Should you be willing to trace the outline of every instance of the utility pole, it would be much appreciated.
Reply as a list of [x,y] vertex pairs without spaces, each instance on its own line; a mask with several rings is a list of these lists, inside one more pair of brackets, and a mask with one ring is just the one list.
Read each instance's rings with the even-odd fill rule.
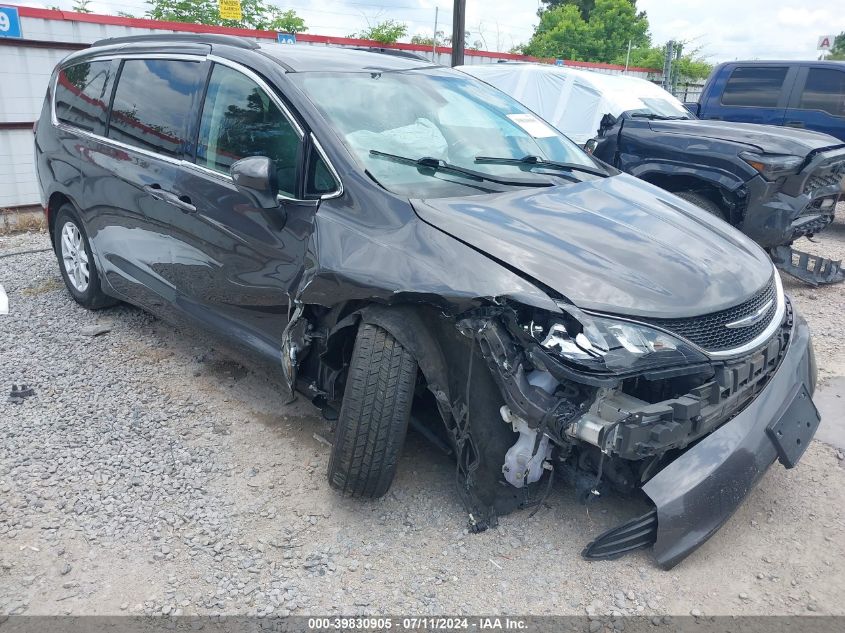
[[674,59],[675,47],[675,40],[670,40],[666,45],[664,55],[663,77],[662,86],[664,90],[671,91],[671,83],[672,67]]
[[435,6],[435,16],[433,38],[433,62],[437,63],[437,38],[438,24],[439,6]]
[[452,40],[452,51],[451,66],[463,65],[464,61],[465,37],[465,16],[466,0],[453,0],[453,17]]
[[632,45],[632,41],[633,40],[629,39],[627,50],[625,66],[624,74],[627,74],[629,66],[631,49]]

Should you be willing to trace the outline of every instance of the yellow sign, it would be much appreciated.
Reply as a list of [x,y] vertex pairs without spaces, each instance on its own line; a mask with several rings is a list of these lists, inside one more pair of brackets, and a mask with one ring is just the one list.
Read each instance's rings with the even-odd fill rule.
[[240,20],[242,19],[241,4],[240,0],[219,0],[219,13],[221,18],[225,19]]

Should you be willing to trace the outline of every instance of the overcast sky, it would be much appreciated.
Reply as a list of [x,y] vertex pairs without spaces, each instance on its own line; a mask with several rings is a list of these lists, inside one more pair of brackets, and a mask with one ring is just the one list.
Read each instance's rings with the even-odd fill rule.
[[[672,38],[688,40],[692,46],[700,46],[705,57],[712,62],[741,58],[786,58],[790,59],[815,58],[817,36],[845,32],[845,2],[836,0],[638,0],[638,8],[647,11],[655,44]],[[344,36],[389,17],[407,23],[410,33],[432,34],[436,7],[440,6],[439,29],[449,33],[451,29],[451,2],[447,0],[294,0],[286,3],[279,0],[268,0],[284,8],[293,8],[305,19],[311,34]],[[480,41],[489,50],[506,50],[529,38],[537,21],[538,0],[467,0],[467,29],[471,31],[470,42]],[[143,0],[106,0],[92,2],[91,7],[98,12],[115,13],[120,9],[142,17],[147,5]],[[72,6],[72,0],[30,0],[19,4]]]

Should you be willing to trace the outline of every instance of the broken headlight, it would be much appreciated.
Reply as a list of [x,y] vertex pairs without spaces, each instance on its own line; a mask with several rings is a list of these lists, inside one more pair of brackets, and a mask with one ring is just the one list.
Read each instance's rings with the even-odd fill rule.
[[609,317],[588,314],[571,305],[558,304],[565,314],[535,318],[530,327],[532,336],[545,350],[587,370],[609,372],[641,371],[682,364],[708,362],[706,355],[684,340],[665,332],[643,324]]

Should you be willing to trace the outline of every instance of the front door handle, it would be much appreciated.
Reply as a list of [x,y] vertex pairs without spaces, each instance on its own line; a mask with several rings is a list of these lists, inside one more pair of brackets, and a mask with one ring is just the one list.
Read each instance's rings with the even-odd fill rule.
[[190,197],[183,195],[181,196],[168,192],[167,202],[175,206],[186,213],[196,213],[197,209],[195,205],[192,204]]
[[802,121],[794,120],[792,121],[787,121],[784,125],[789,127],[800,128],[804,128],[806,124]]

